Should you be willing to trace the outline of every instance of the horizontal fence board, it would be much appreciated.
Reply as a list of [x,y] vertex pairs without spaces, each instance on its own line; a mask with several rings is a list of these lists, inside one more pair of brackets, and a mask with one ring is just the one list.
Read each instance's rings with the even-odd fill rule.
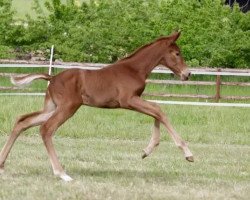
[[[169,80],[157,80],[147,79],[146,82],[148,83],[155,84],[172,85],[195,85],[208,86],[212,86],[216,85],[216,82],[208,81],[185,81]],[[221,85],[232,86],[250,86],[250,83],[240,82],[221,82]]]
[[[158,97],[163,97],[167,98],[171,97],[182,98],[192,98],[209,99],[214,99],[215,97],[216,96],[209,95],[205,95],[197,94],[199,95],[182,94],[174,94],[152,93],[143,93],[143,96]],[[250,96],[220,96],[220,99],[229,100],[250,100]]]
[[214,99],[214,96],[208,95],[203,95],[197,94],[199,95],[182,94],[173,94],[157,93],[143,93],[143,96],[158,97],[169,97],[167,98],[172,97],[187,98],[194,98],[209,99]]
[[[246,69],[241,70],[223,69],[219,72],[215,69],[201,68],[190,68],[191,73],[194,75],[214,75],[235,76],[249,76],[250,78],[250,70],[244,70]],[[110,64],[96,63],[81,63],[69,62],[71,63],[65,62],[54,62],[52,66],[52,68],[65,69],[69,69],[74,68],[90,70],[96,70],[107,66]],[[0,67],[14,68],[18,67],[33,68],[48,68],[49,66],[49,61],[43,62],[18,61],[12,60],[0,60]],[[173,72],[169,70],[165,67],[159,65],[151,72],[155,73],[172,74]]]
[[146,80],[147,83],[156,84],[174,85],[216,85],[216,83],[215,82],[201,81],[185,81],[169,80],[155,80],[150,79]]
[[243,82],[245,83],[242,82],[221,82],[221,85],[230,86],[250,86],[250,82],[248,83]]
[[29,93],[25,92],[27,93],[23,92],[21,93],[15,92],[11,92],[13,93],[0,93],[0,96],[45,96],[45,93],[33,93],[31,92]]
[[[0,64],[17,64],[22,65],[20,64],[38,65],[50,66],[50,62],[49,60],[45,61],[41,61],[25,60],[4,59],[3,59],[0,59]],[[211,67],[198,67],[194,68],[195,70],[209,72],[216,72],[218,68],[221,68],[223,71],[235,73],[250,73],[250,70],[248,69],[237,69],[227,68],[223,66],[219,67],[215,67],[209,66]],[[103,67],[108,65],[110,64],[98,63],[84,63],[74,62],[70,62],[54,61],[53,64],[54,65],[74,66],[88,66]],[[159,65],[158,69],[166,69],[166,67]]]
[[229,100],[250,100],[250,96],[221,96],[220,99]]
[[20,88],[18,87],[8,87],[0,86],[0,90],[20,90]]
[[148,100],[148,101],[156,103],[170,105],[168,104],[173,105],[187,105],[191,106],[189,105],[196,106],[209,106],[213,107],[211,106],[220,107],[235,107],[250,108],[250,104],[236,103],[216,103],[200,102],[190,102],[176,101],[172,101],[156,100]]
[[[208,86],[212,86],[216,85],[216,82],[208,81],[186,81],[170,80],[166,80],[148,79],[147,78],[146,83],[157,84],[174,85],[195,85]],[[221,82],[221,85],[232,86],[250,86],[250,83],[240,82]],[[19,76],[24,76],[29,74],[13,73],[0,73],[0,77],[4,77]]]
[[0,77],[5,77],[18,76],[24,76],[29,74],[17,73],[0,73]]
[[[199,102],[189,102],[177,101],[173,101],[155,100],[148,100],[146,101],[154,102],[159,104],[172,105],[185,105],[202,106],[219,107],[235,107],[250,108],[250,104],[242,103],[217,103]],[[45,96],[45,93],[0,93],[0,96]]]

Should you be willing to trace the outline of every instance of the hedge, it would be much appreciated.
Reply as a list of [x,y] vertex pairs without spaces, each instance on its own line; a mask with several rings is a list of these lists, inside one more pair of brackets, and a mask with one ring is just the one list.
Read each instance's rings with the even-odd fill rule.
[[[5,5],[4,9],[0,8],[0,27],[1,31],[0,36],[0,57],[13,56],[15,53],[14,49],[18,48],[25,52],[39,50],[45,51],[54,43],[56,50],[56,58],[66,61],[93,62],[111,63],[124,56],[132,52],[137,48],[163,35],[167,35],[177,29],[182,31],[182,36],[178,42],[182,50],[182,52],[188,64],[192,66],[203,66],[241,68],[250,68],[250,12],[246,13],[242,13],[236,5],[232,10],[229,6],[225,6],[221,0],[152,0],[148,1],[144,0],[90,0],[76,5],[74,0],[68,0],[67,3],[61,3],[60,0],[50,0],[45,3],[45,7],[49,10],[49,14],[45,15],[42,11],[43,6],[39,5],[39,0],[34,0],[37,13],[36,19],[27,16],[26,20],[18,23],[13,18],[13,12],[9,6],[11,1],[4,0],[0,0],[0,6]],[[1,49],[6,49],[12,53],[7,53]]]

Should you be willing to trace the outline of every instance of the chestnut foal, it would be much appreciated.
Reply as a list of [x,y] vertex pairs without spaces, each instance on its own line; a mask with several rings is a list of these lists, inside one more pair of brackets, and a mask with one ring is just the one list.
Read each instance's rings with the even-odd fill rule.
[[12,132],[2,150],[0,154],[0,172],[4,173],[4,164],[13,144],[21,132],[31,127],[41,125],[40,129],[40,133],[47,150],[54,174],[65,181],[70,181],[73,179],[66,174],[57,157],[52,141],[52,137],[56,130],[77,111],[80,106],[84,105],[102,108],[122,108],[136,111],[151,116],[155,119],[153,132],[149,144],[144,150],[142,158],[148,156],[159,143],[160,139],[160,123],[162,123],[165,127],[175,143],[184,153],[187,160],[193,162],[193,156],[187,145],[176,132],[165,115],[157,104],[143,100],[140,96],[144,90],[145,86],[145,82],[151,71],[159,64],[166,66],[183,80],[187,80],[190,75],[190,73],[181,55],[178,47],[175,42],[181,34],[177,32],[169,36],[160,38],[155,41],[140,48],[129,56],[103,69],[93,71],[89,70],[73,69],[67,70],[54,76],[46,74],[32,74],[22,77],[13,77],[12,82],[17,85],[27,84],[36,79],[42,79],[50,81],[45,98],[44,108],[40,111],[24,115],[18,118]]

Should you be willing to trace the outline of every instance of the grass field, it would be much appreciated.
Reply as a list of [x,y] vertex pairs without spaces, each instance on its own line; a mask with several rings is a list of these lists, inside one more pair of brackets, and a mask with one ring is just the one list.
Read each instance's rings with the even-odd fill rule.
[[[14,9],[16,13],[15,12],[15,17],[18,19],[25,19],[25,17],[28,13],[32,17],[36,16],[36,14],[34,10],[32,8],[34,5],[33,0],[12,0],[12,8]],[[46,0],[39,1],[41,2],[41,4],[42,6],[45,1]],[[24,5],[26,6],[23,6]]]
[[[0,199],[125,199],[248,199],[250,195],[250,133],[250,120],[249,109],[233,108],[191,107],[187,106],[162,106],[163,111],[167,113],[174,126],[184,139],[188,141],[195,158],[195,163],[186,162],[182,154],[174,145],[162,128],[162,142],[153,154],[148,158],[141,160],[141,150],[147,145],[153,120],[149,117],[130,111],[97,109],[85,107],[79,109],[75,116],[59,129],[54,140],[60,159],[69,175],[75,178],[73,182],[65,183],[53,176],[45,149],[38,133],[38,128],[32,128],[18,139],[6,163],[6,173],[0,176]],[[15,116],[40,109],[43,101],[43,97],[0,97],[0,114],[0,147],[2,147],[13,124]]]
[[[34,5],[34,0],[12,0],[12,9],[16,11],[15,15],[16,19],[25,19],[27,14],[28,14],[32,17],[36,17],[36,13],[33,9]],[[48,10],[45,8],[44,3],[47,1],[45,0],[39,0],[39,2],[44,13],[46,15],[48,14]],[[68,0],[61,0],[61,2],[65,3]],[[80,2],[86,1],[85,2],[88,0],[80,0]],[[23,6],[24,5],[26,6]]]

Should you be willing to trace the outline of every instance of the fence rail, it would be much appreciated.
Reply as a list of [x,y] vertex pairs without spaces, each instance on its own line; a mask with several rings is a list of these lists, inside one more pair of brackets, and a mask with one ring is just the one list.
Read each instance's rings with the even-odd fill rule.
[[[157,93],[143,93],[144,96],[157,97],[161,97],[168,98],[172,97],[179,98],[191,98],[208,99],[215,99],[216,101],[216,94],[215,96],[211,95],[204,95],[200,94],[196,95],[184,94],[173,94]],[[220,99],[227,100],[250,100],[250,96],[220,96],[219,100]]]
[[[206,81],[188,81],[182,82],[184,81],[170,80],[153,80],[149,79],[145,81],[148,83],[156,84],[171,85],[195,85],[208,86],[212,86],[216,85],[216,82]],[[250,81],[249,83],[241,82],[222,82],[219,84],[227,86],[250,86]]]
[[[225,85],[228,86],[235,86],[248,87],[250,86],[250,82],[221,82],[221,76],[235,76],[250,77],[250,70],[246,69],[225,69],[203,68],[194,68],[190,70],[193,75],[205,75],[216,76],[216,81],[188,81],[182,82],[184,81],[170,80],[155,80],[149,79],[145,82],[152,84],[177,85],[187,85],[210,86],[215,86],[215,95],[207,95],[199,94],[195,95],[191,94],[176,94],[154,93],[144,93],[143,96],[160,97],[168,97],[189,98],[210,99],[214,99],[217,103],[220,99],[229,100],[250,100],[250,96],[221,96],[221,86]],[[20,61],[0,60],[0,67],[11,68],[21,67],[28,68],[48,68],[49,62],[38,62]],[[100,69],[108,65],[107,64],[95,63],[76,63],[72,62],[68,63],[62,62],[57,62],[53,64],[53,68],[62,69],[66,69],[77,68],[82,69],[95,70]],[[158,66],[151,72],[154,73],[167,74],[171,74],[172,72],[164,67]],[[20,89],[16,87],[0,87],[0,90],[12,90],[14,91]],[[0,73],[0,77],[9,77],[16,74],[10,73]],[[18,74],[19,75],[26,75],[24,74]]]
[[[231,69],[223,68],[223,70],[218,72],[217,68],[210,68],[206,67],[208,68],[191,68],[190,71],[191,71],[193,75],[215,75],[232,76],[246,76],[250,77],[250,70],[248,69]],[[50,63],[49,61],[37,61],[15,60],[6,60],[0,59],[0,67],[14,68],[18,67],[33,68],[48,68]],[[53,68],[64,69],[69,69],[73,68],[86,69],[95,70],[100,69],[107,66],[109,64],[97,63],[87,63],[65,62],[59,62],[59,61],[53,63]],[[151,72],[154,73],[172,74],[173,72],[164,67],[160,65],[156,68]]]

